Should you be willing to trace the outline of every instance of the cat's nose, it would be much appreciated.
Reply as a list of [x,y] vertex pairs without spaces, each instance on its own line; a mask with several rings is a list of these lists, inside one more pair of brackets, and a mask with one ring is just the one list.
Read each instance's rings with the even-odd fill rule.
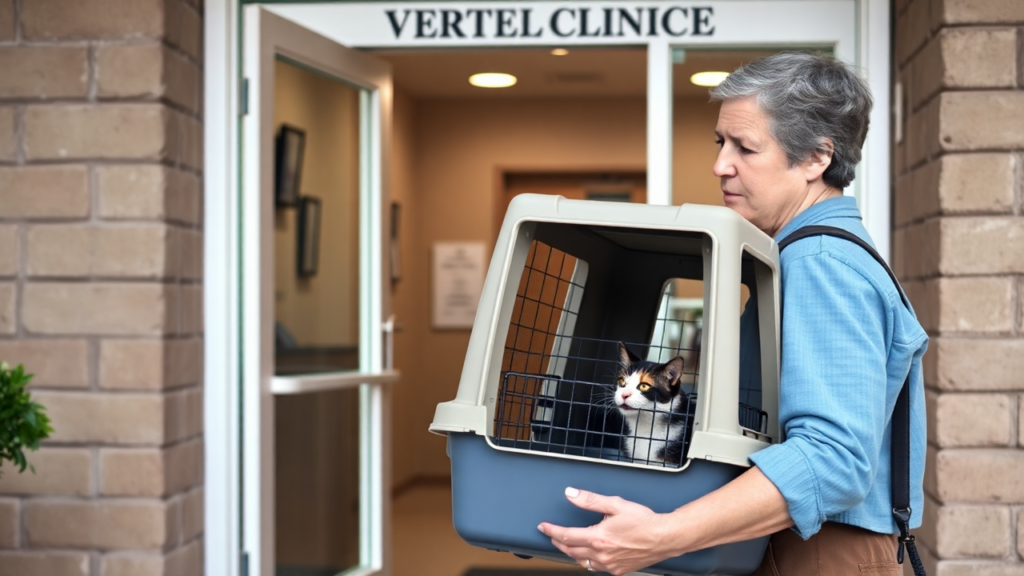
[[623,400],[627,399],[632,395],[629,393],[623,393],[622,396]]

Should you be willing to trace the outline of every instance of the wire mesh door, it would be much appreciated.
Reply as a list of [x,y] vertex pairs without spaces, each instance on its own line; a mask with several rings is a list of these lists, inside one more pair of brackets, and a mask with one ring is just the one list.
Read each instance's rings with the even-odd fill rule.
[[[662,286],[662,301],[650,324],[650,339],[646,342],[629,342],[574,334],[589,270],[586,262],[535,239],[530,248],[517,291],[503,357],[498,405],[495,412],[494,439],[504,447],[666,467],[682,467],[691,437],[696,405],[702,325],[698,301],[677,298],[672,279]],[[761,432],[766,428],[766,414],[757,407],[740,404],[740,425]]]

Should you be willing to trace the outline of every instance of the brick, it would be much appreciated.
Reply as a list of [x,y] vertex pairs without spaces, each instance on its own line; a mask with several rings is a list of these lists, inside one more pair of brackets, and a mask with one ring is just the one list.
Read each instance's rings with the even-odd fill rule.
[[100,48],[97,53],[97,77],[98,95],[102,98],[163,98],[194,112],[198,111],[200,94],[200,67],[160,43],[144,44],[111,45]]
[[147,44],[117,44],[98,47],[96,54],[97,95],[102,98],[158,98],[163,96],[167,88],[164,75],[164,46],[158,42]]
[[904,135],[907,143],[907,166],[915,166],[923,162],[932,154],[938,151],[939,126],[941,107],[941,97],[931,100],[927,105],[910,115],[908,122],[908,133]]
[[169,503],[154,501],[128,501],[106,500],[82,502],[31,500],[25,504],[25,530],[29,543],[34,547],[74,547],[116,549],[162,549],[177,540],[177,521]]
[[991,390],[995,391],[1024,390],[1024,340],[1008,339],[953,338],[942,337],[933,339],[928,354],[935,352],[936,383],[942,390],[957,391],[978,391]]
[[4,72],[0,77],[0,98],[28,98],[39,99],[68,98],[84,98],[88,93],[88,51],[86,47],[36,46],[29,47],[13,46],[0,48],[0,67]]
[[936,3],[938,9],[934,11],[934,15],[940,24],[963,24],[990,23],[995,24],[1024,23],[1024,6],[1017,0],[940,0]]
[[902,277],[917,278],[935,275],[939,268],[940,252],[940,237],[942,229],[939,221],[932,219],[919,224],[908,226],[905,230],[902,242],[901,266],[903,266]]
[[1009,217],[965,217],[963,218],[942,218],[940,226],[941,231],[939,245],[939,272],[945,275],[1024,273],[1024,250],[1018,249],[1024,239],[1024,219]]
[[1001,333],[1009,333],[1013,330],[1014,288],[1014,279],[1006,277],[965,277],[961,278],[943,278],[938,281],[940,312],[939,330],[944,333],[959,332],[996,334]]
[[202,380],[202,341],[197,339],[177,340],[134,340],[104,340],[100,345],[99,381],[101,387],[111,389],[156,390],[196,384]]
[[14,107],[8,106],[0,106],[0,161],[5,161],[9,162],[16,160],[15,127],[16,124]]
[[938,452],[935,463],[937,496],[941,502],[978,503],[1024,503],[1024,451],[989,449],[946,449]]
[[915,57],[909,67],[911,81],[908,101],[911,107],[908,111],[915,111],[934,97],[939,91],[943,85],[944,78],[943,47],[941,37],[933,37]]
[[200,486],[186,493],[182,499],[182,539],[187,542],[202,534],[204,530],[205,515],[204,498],[204,489]]
[[182,50],[195,60],[202,60],[202,42],[203,26],[199,12],[186,6],[184,3],[169,2],[165,5],[167,10],[168,34],[170,42]]
[[37,282],[24,285],[22,310],[24,328],[36,334],[160,335],[169,328],[169,318],[178,316],[177,303],[173,299],[168,287],[162,284],[124,283],[59,283]]
[[17,314],[16,310],[17,294],[17,286],[12,283],[0,283],[0,334],[12,334],[16,332],[17,328]]
[[8,42],[15,39],[15,13],[14,0],[0,0],[0,42]]
[[1018,555],[1024,557],[1024,511],[1017,509],[1017,551]]
[[[9,494],[32,495],[87,496],[95,493],[93,478],[93,460],[91,451],[87,449],[44,446],[37,451],[26,454],[28,460],[35,470],[35,474],[28,469],[23,473],[18,473],[16,468],[9,464],[3,467],[3,475],[0,479],[0,493]],[[48,405],[48,412],[52,416]]]
[[89,554],[84,552],[78,553],[61,552],[49,550],[40,552],[16,551],[0,551],[0,576],[89,576],[90,572]]
[[168,441],[169,432],[175,433],[178,426],[176,419],[176,403],[174,399],[158,394],[124,393],[113,394],[39,391],[36,395],[40,403],[46,406],[52,420],[54,431],[51,440],[56,442],[99,443],[134,445],[162,445]]
[[968,28],[944,29],[940,36],[942,59],[942,85],[946,88],[1012,88],[1016,86],[1017,66],[1017,34],[1015,29]]
[[934,409],[929,432],[934,428],[934,441],[942,448],[961,447],[1010,446],[1013,441],[1011,435],[1013,415],[1011,398],[1007,395],[993,394],[947,394],[934,395]]
[[85,340],[25,339],[16,340],[0,340],[0,360],[6,361],[13,366],[20,364],[24,365],[26,371],[34,375],[31,384],[34,390],[40,387],[82,388],[89,386],[89,368],[88,345]]
[[1010,509],[1003,506],[943,506],[938,509],[937,518],[937,552],[943,559],[962,558],[1001,558],[1007,556],[1012,549],[1011,534]]
[[0,548],[17,548],[19,540],[19,512],[18,499],[0,498]]
[[160,165],[99,166],[97,170],[99,203],[98,211],[101,217],[108,219],[149,219],[175,221],[190,224],[198,224],[201,199],[201,180],[192,174]]
[[938,318],[941,311],[938,302],[939,291],[936,280],[913,280],[902,283],[903,288],[911,302],[921,326],[928,332],[935,332],[938,328]]
[[186,335],[201,334],[203,330],[203,293],[202,286],[197,284],[182,285],[181,290],[181,318],[180,333]]
[[946,92],[939,97],[939,140],[943,150],[948,151],[1012,148],[1024,146],[1024,92],[977,91],[973,92]]
[[180,438],[189,438],[201,435],[203,431],[203,394],[201,386],[183,391],[180,398],[181,406],[181,421]]
[[180,163],[185,166],[197,170],[201,170],[203,166],[203,146],[204,142],[203,135],[203,126],[201,122],[195,118],[179,114],[181,125],[181,136],[180,149],[178,158]]
[[201,547],[199,542],[191,542],[168,554],[118,553],[108,554],[103,557],[100,570],[101,576],[190,576],[202,573],[201,556]]
[[912,0],[906,13],[897,19],[896,48],[897,61],[903,65],[927,40],[929,29],[929,2],[925,0]]
[[57,160],[97,158],[104,159],[128,158],[146,160],[163,160],[175,144],[176,134],[172,122],[173,113],[160,104],[105,103],[101,104],[76,104],[41,106],[27,106],[25,113],[24,137],[26,157],[30,160]]
[[95,0],[88,2],[69,2],[58,0],[37,0],[23,3],[21,14],[22,29],[26,40],[119,39],[158,38],[163,36],[164,20],[163,0]]
[[985,212],[993,213],[1007,213],[1012,212],[1014,201],[1015,176],[1017,164],[1015,157],[1009,154],[989,153],[951,154],[942,156],[936,186],[939,207],[944,214],[965,214]]
[[160,497],[180,492],[201,483],[202,479],[202,443],[198,439],[175,445],[165,449],[108,449],[101,451],[101,470],[100,489],[102,494],[108,496],[149,496]]
[[39,225],[30,227],[27,234],[27,271],[29,276],[72,277],[92,276],[134,278],[163,278],[176,275],[177,255],[170,244],[170,232],[164,224],[144,224],[138,225],[111,227],[100,227],[93,225]]
[[13,225],[0,225],[0,276],[12,276],[16,275],[19,269],[19,246],[18,227]]
[[90,198],[88,184],[88,169],[84,166],[54,166],[22,167],[0,167],[0,213],[6,218],[37,218],[58,219],[81,218],[88,216],[90,209]]
[[196,230],[181,230],[180,278],[187,280],[198,280],[202,278],[203,266],[203,242],[202,233]]

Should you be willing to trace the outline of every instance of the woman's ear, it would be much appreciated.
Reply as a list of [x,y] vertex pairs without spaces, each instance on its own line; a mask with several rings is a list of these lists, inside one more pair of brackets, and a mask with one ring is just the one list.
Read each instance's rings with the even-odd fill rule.
[[828,138],[824,138],[818,150],[812,152],[803,165],[805,176],[808,182],[812,182],[822,178],[823,174],[831,164],[834,148],[833,142]]

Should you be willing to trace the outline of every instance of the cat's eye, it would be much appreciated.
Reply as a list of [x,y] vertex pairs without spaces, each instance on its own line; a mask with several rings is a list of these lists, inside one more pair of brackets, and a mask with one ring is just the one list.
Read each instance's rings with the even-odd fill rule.
[[649,384],[645,383],[641,383],[638,387],[638,388],[640,392],[644,392],[648,391],[651,387]]
[[619,378],[617,382],[619,387],[624,387],[626,383],[624,378]]

